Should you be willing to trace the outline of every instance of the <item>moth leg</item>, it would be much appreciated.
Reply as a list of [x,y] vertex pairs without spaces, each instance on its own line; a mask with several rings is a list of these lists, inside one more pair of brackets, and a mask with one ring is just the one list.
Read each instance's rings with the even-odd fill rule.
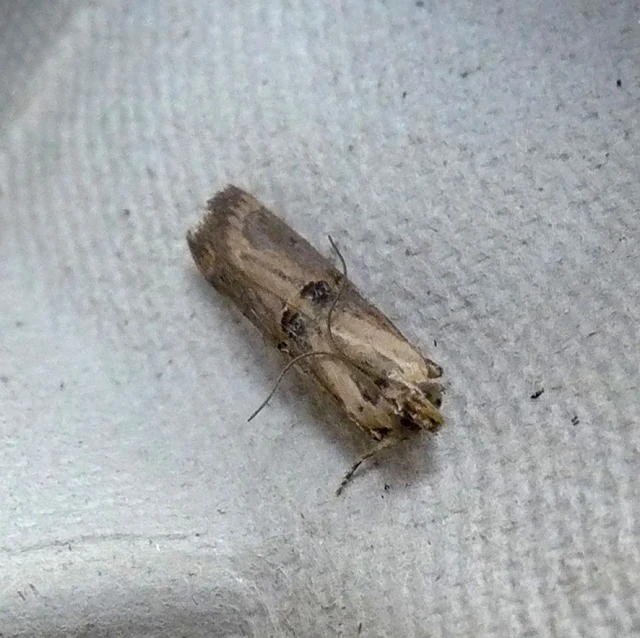
[[397,443],[397,440],[391,437],[387,437],[379,442],[370,450],[361,457],[348,471],[343,478],[336,492],[336,496],[340,495],[346,486],[351,480],[357,470],[363,462],[375,456],[385,449]]

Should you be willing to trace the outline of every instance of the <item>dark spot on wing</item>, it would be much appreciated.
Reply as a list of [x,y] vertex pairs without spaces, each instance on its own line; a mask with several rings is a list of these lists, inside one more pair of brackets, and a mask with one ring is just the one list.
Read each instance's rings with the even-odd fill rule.
[[307,333],[307,328],[301,314],[288,308],[286,308],[283,313],[281,321],[281,328],[285,334],[294,339],[299,339],[305,337]]
[[328,301],[331,295],[331,289],[328,283],[322,279],[318,281],[313,281],[308,283],[301,289],[300,294],[301,297],[315,303],[322,304]]

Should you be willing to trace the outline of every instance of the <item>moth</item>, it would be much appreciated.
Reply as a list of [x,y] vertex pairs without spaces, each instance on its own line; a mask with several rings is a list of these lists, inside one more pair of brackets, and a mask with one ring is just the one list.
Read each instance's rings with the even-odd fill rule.
[[187,242],[198,269],[214,288],[231,299],[243,313],[289,361],[281,376],[293,365],[328,396],[345,415],[372,439],[372,447],[348,471],[337,490],[338,495],[364,460],[423,429],[435,431],[444,423],[439,409],[442,402],[441,367],[418,351],[380,310],[367,301],[348,279],[344,260],[331,239],[342,265],[342,272],[270,210],[241,188],[230,185],[207,202],[207,213],[201,222],[187,233]]

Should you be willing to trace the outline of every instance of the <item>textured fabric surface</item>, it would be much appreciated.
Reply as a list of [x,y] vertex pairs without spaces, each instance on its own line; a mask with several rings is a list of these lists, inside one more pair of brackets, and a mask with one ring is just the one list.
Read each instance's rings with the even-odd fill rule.
[[[640,31],[638,2],[590,1],[497,3],[361,0],[343,3],[119,0],[28,0],[0,5],[0,469],[0,635],[7,636],[623,636],[640,635],[640,382]],[[199,277],[188,253],[184,232],[200,217],[205,200],[230,181],[251,191],[327,254],[329,232],[342,247],[353,281],[422,349],[444,366],[447,385],[442,433],[390,452],[362,473],[339,500],[332,494],[343,473],[369,443],[291,377],[256,421],[245,420],[269,390],[283,363],[249,324]]]

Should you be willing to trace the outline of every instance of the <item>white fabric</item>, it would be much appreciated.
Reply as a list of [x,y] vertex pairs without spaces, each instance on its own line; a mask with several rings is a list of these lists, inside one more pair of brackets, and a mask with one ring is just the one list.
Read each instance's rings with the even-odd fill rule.
[[[640,36],[637,7],[623,1],[507,3],[387,1],[319,2],[27,0],[0,6],[0,436],[0,636],[346,636],[640,636],[639,470],[640,236],[639,212]],[[269,390],[283,363],[247,322],[198,276],[187,249],[184,232],[199,219],[205,200],[230,181],[251,191],[327,254],[330,232],[346,256],[351,278],[422,349],[444,366],[448,388],[443,410],[448,423],[438,436],[394,451],[360,474],[339,500],[332,494],[343,473],[369,443],[290,377],[257,420],[245,420]]]

